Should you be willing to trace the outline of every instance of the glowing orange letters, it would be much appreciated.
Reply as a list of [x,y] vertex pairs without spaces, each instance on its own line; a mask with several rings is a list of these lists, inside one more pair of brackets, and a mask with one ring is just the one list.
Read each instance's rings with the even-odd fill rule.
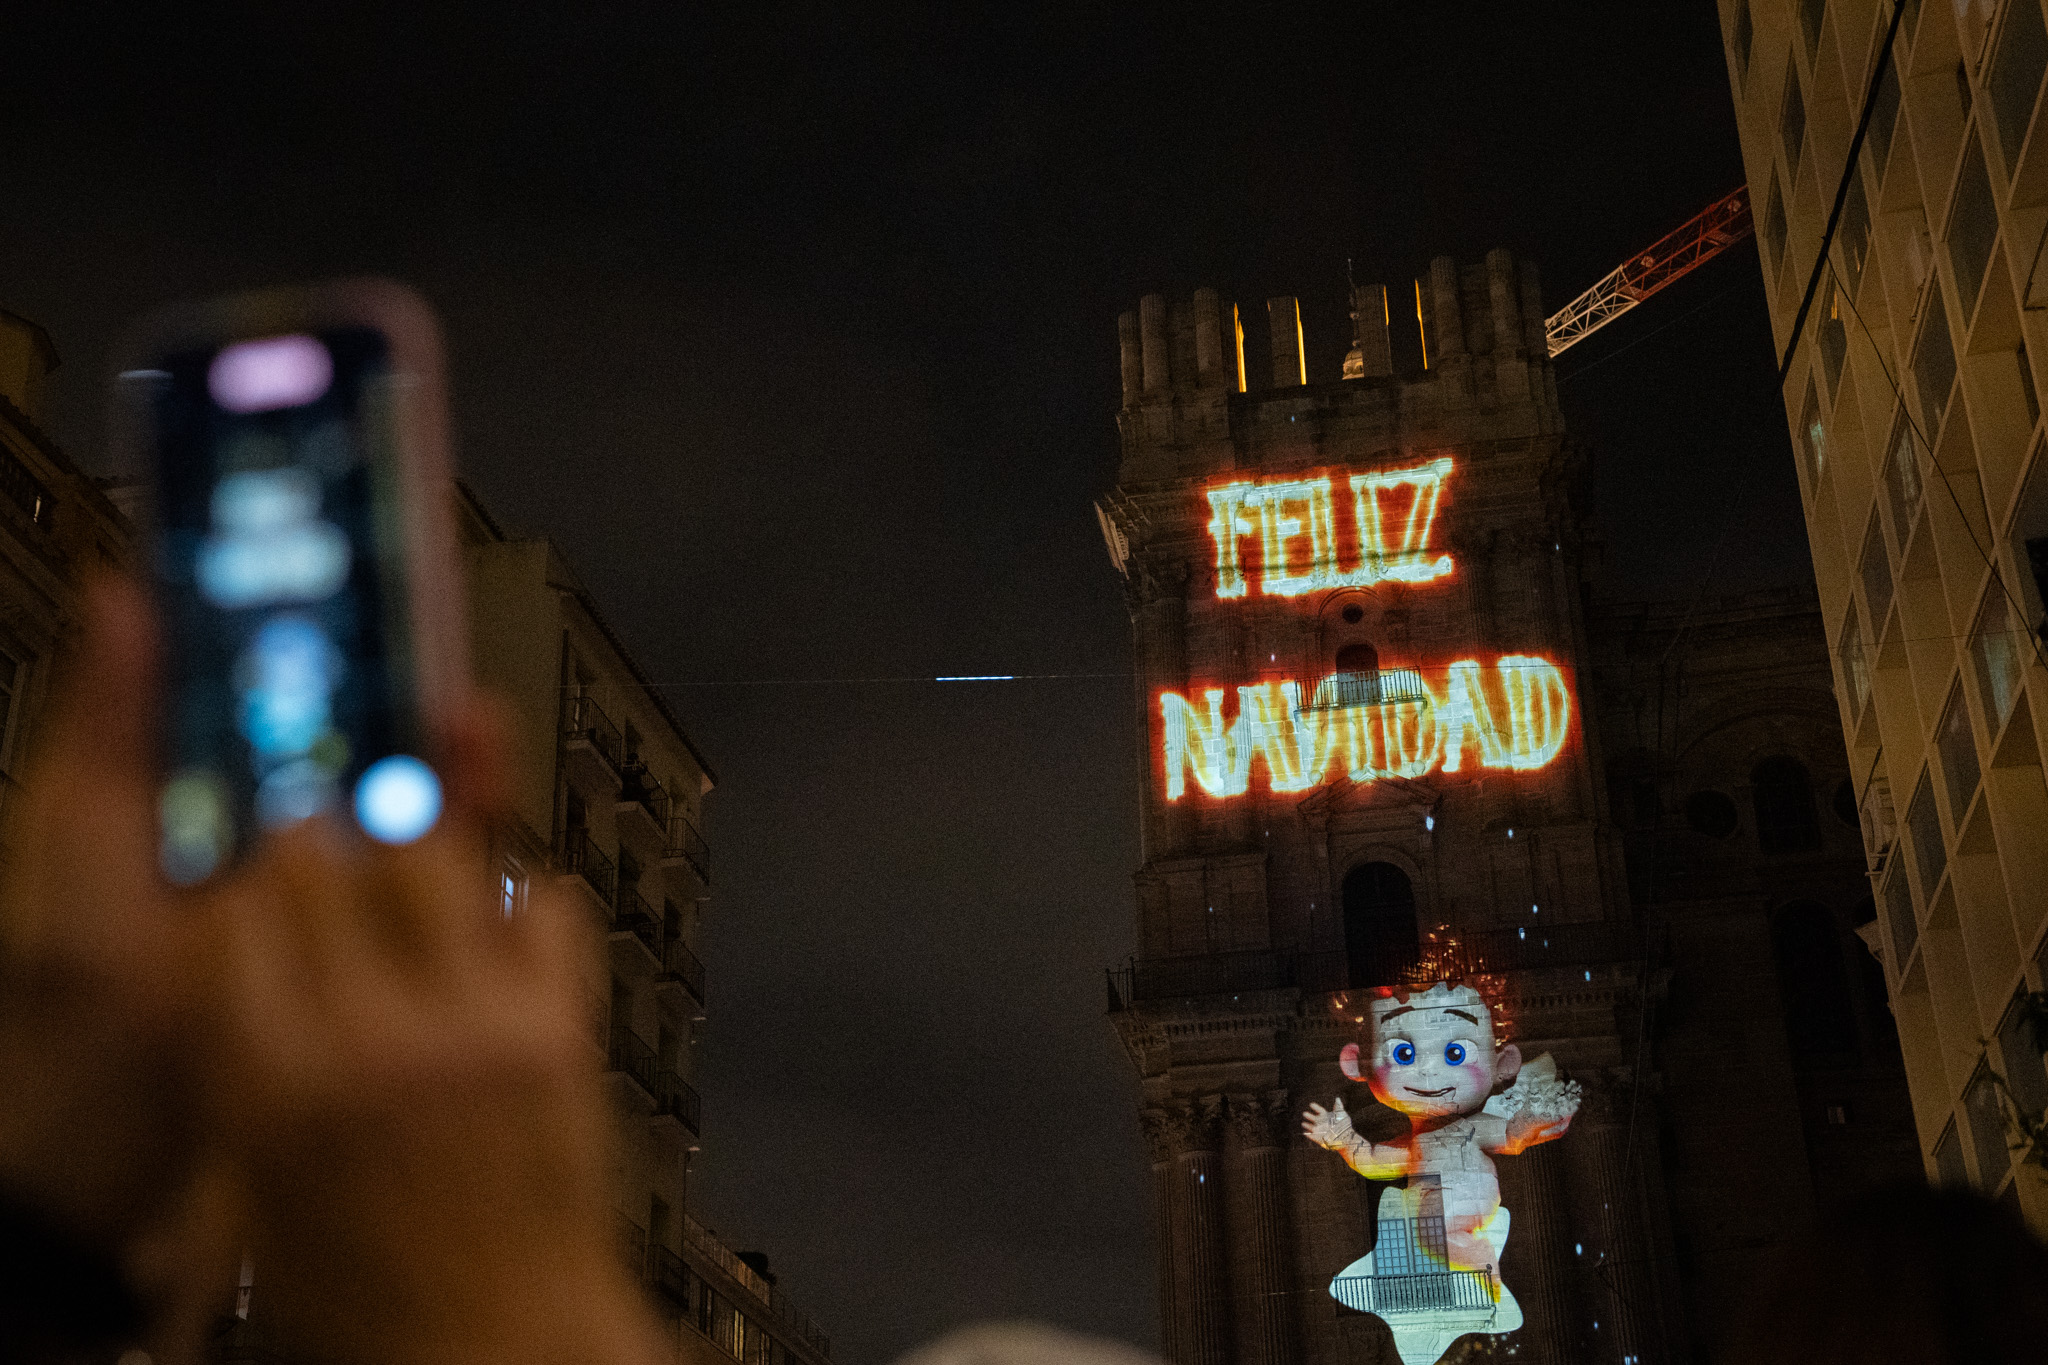
[[1421,696],[1350,705],[1328,704],[1342,692],[1325,678],[1305,707],[1297,681],[1264,682],[1237,687],[1236,716],[1225,719],[1226,688],[1204,689],[1198,701],[1167,691],[1159,699],[1167,800],[1184,796],[1189,779],[1210,797],[1233,797],[1248,792],[1254,764],[1263,768],[1269,789],[1277,793],[1305,792],[1340,770],[1357,783],[1389,775],[1415,779],[1433,771],[1458,772],[1467,768],[1530,770],[1546,766],[1562,752],[1571,724],[1572,696],[1560,669],[1540,656],[1511,655],[1498,658],[1489,674],[1474,660],[1455,661],[1443,671],[1440,684],[1423,684]]
[[1388,580],[1422,583],[1452,573],[1452,557],[1428,551],[1444,483],[1453,469],[1453,459],[1444,456],[1414,467],[1348,475],[1357,561],[1350,569],[1341,565],[1333,477],[1228,483],[1206,490],[1212,513],[1208,527],[1216,548],[1218,598],[1240,598],[1249,590],[1241,542],[1256,537],[1259,551],[1257,575],[1261,595],[1287,597],[1327,588],[1362,587]]

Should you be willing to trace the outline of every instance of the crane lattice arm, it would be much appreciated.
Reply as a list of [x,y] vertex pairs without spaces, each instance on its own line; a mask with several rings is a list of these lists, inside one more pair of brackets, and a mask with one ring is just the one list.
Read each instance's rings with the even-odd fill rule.
[[1751,235],[1753,226],[1748,192],[1745,187],[1728,194],[1681,227],[1632,257],[1546,321],[1548,352],[1552,358],[1723,251]]

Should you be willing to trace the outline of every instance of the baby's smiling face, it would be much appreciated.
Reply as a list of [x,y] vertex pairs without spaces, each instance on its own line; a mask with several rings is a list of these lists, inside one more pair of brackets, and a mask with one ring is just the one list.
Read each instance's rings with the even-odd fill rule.
[[1498,1084],[1510,1083],[1521,1067],[1520,1051],[1512,1044],[1497,1049],[1490,1011],[1477,992],[1466,986],[1436,986],[1426,992],[1411,993],[1406,1001],[1390,998],[1372,1001],[1368,1051],[1362,1057],[1356,1045],[1346,1047],[1341,1061],[1347,1077],[1366,1081],[1380,1102],[1414,1119],[1440,1119],[1479,1111]]

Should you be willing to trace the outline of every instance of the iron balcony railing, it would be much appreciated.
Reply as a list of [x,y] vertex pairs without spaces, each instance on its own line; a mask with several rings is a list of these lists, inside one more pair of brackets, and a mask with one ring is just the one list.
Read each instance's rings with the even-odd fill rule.
[[675,1252],[656,1243],[650,1247],[646,1268],[646,1279],[649,1284],[678,1307],[685,1306],[688,1294],[687,1271],[683,1259]]
[[615,913],[611,927],[614,932],[629,932],[639,939],[649,952],[658,958],[662,955],[662,932],[661,925],[648,903],[634,888],[621,883],[618,887],[614,903]]
[[708,847],[703,837],[686,816],[676,813],[668,825],[669,831],[665,853],[668,858],[679,859],[689,863],[705,886],[710,885]]
[[620,801],[637,803],[644,808],[658,829],[666,829],[670,825],[671,796],[642,761],[630,759],[622,767]]
[[706,1003],[703,965],[681,937],[669,937],[663,941],[660,952],[664,976],[680,982],[700,1006]]
[[620,730],[589,696],[569,697],[564,730],[565,740],[586,742],[615,769],[621,768],[623,760],[623,740]]
[[1564,968],[1640,960],[1645,952],[1642,938],[1632,925],[1598,921],[1564,924],[1538,924],[1457,934],[1455,941],[1425,942],[1418,948],[1296,951],[1262,950],[1139,960],[1109,972],[1109,1005],[1114,1012],[1140,1001],[1288,989],[1320,993],[1398,984],[1412,978],[1426,959],[1432,977],[1466,976]]
[[618,888],[616,864],[591,839],[587,830],[571,829],[565,832],[563,842],[562,865],[565,872],[582,877],[604,904],[612,904]]
[[1487,1310],[1497,1305],[1491,1272],[1485,1269],[1451,1269],[1410,1274],[1337,1277],[1333,1287],[1334,1296],[1346,1306],[1358,1311],[1384,1316],[1456,1310]]
[[724,1272],[744,1289],[769,1308],[788,1330],[828,1359],[832,1351],[829,1339],[802,1310],[798,1309],[780,1289],[770,1285],[745,1263],[713,1233],[686,1213],[683,1224],[686,1244]]
[[1413,670],[1397,668],[1338,672],[1325,677],[1317,686],[1309,703],[1301,709],[1305,711],[1322,711],[1413,702],[1429,702],[1431,697],[1419,674]]
[[659,1098],[655,1050],[628,1027],[615,1024],[611,1030],[607,1052],[607,1065],[609,1070],[627,1075],[651,1097]]
[[654,1092],[656,1099],[656,1114],[676,1117],[694,1137],[701,1135],[701,1101],[696,1091],[672,1068],[658,1068],[654,1075]]

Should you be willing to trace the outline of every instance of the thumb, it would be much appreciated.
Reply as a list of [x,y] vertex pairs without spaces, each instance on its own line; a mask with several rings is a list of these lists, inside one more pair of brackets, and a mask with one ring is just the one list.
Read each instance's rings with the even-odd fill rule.
[[1346,1114],[1345,1106],[1341,1097],[1341,1095],[1333,1100],[1331,1112],[1334,1114]]

